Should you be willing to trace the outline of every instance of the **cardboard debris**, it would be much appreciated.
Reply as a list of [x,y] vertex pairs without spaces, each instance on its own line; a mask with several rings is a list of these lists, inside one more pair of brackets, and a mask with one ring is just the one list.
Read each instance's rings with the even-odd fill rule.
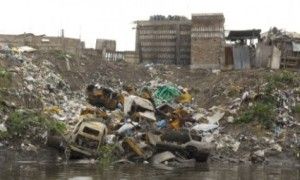
[[128,113],[139,111],[139,109],[146,111],[144,110],[154,111],[154,108],[152,104],[149,100],[133,95],[130,95],[124,98],[124,111],[125,115],[130,114]]

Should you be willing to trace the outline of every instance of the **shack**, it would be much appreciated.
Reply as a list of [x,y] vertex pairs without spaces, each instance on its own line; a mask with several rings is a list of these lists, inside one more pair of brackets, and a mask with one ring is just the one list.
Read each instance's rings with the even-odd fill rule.
[[299,68],[300,66],[300,34],[298,33],[293,32],[289,32],[282,30],[277,29],[279,28],[274,27],[269,30],[269,31],[262,34],[262,41],[261,43],[265,46],[273,47],[274,48],[278,49],[280,52],[279,65],[283,68]]
[[228,42],[225,47],[225,63],[224,68],[227,69],[250,69],[251,67],[255,67],[255,47],[256,49],[255,43],[255,39],[257,42],[260,37],[260,34],[261,30],[257,29],[253,29],[251,30],[240,30],[228,31],[226,37],[227,42]]

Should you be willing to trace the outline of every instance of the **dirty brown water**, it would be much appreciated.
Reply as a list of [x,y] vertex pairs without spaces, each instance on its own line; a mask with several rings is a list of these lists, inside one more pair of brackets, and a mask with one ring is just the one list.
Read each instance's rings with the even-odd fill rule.
[[98,164],[85,164],[77,163],[61,164],[26,161],[21,161],[10,164],[1,164],[0,175],[0,179],[6,180],[15,179],[50,179],[75,180],[112,179],[126,180],[129,179],[175,179],[219,180],[300,180],[300,168],[296,167],[274,166],[263,166],[227,164],[198,164],[195,168],[179,169],[172,171],[168,171],[156,169],[148,165],[118,165],[107,167],[102,167]]

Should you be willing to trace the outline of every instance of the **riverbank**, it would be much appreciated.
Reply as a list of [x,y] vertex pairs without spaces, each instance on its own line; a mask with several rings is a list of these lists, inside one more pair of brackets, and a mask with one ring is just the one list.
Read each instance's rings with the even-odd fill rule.
[[[291,164],[299,162],[300,144],[300,115],[300,105],[299,72],[284,70],[273,71],[269,70],[254,70],[215,72],[200,70],[191,70],[187,67],[160,65],[132,65],[121,62],[107,62],[96,58],[85,56],[79,58],[59,52],[42,52],[38,51],[22,55],[22,61],[14,59],[9,56],[1,56],[0,60],[1,70],[1,106],[0,110],[1,120],[0,148],[4,150],[24,152],[25,156],[39,156],[43,150],[48,148],[45,142],[49,134],[64,136],[69,136],[75,125],[81,118],[81,111],[91,106],[86,99],[86,87],[91,84],[96,84],[110,88],[117,93],[126,90],[133,94],[138,95],[143,87],[153,88],[153,93],[158,85],[171,84],[177,88],[187,89],[192,98],[191,102],[184,105],[197,124],[209,124],[209,118],[217,114],[216,128],[205,132],[201,132],[203,141],[212,143],[216,146],[216,150],[212,152],[209,161],[239,163],[254,163],[291,162]],[[64,153],[53,156],[53,160],[65,161]]]

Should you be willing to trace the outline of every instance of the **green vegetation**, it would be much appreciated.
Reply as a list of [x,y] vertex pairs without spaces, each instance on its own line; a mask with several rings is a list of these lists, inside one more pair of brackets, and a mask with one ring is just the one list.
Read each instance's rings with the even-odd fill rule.
[[[286,86],[287,85],[292,86],[296,84],[297,80],[297,76],[292,72],[285,70],[284,71],[276,73],[273,74],[267,77],[268,84],[267,85],[260,97],[254,101],[252,106],[245,109],[244,109],[239,118],[237,118],[235,122],[238,123],[247,123],[251,122],[256,121],[263,125],[264,127],[268,129],[272,128],[274,120],[276,115],[275,110],[277,106],[277,102],[276,97],[273,93],[275,88],[282,88]],[[299,105],[294,108],[294,112],[300,112],[300,105]]]
[[51,119],[44,115],[39,113],[30,111],[19,110],[11,113],[6,123],[8,131],[7,132],[10,137],[16,136],[20,137],[32,132],[32,129],[35,128],[39,130],[46,130],[55,133],[62,134],[66,129],[66,127],[64,123]]
[[0,140],[7,139],[9,136],[8,132],[4,132],[0,131]]
[[117,160],[117,158],[115,157],[117,157],[115,152],[116,152],[117,145],[111,145],[107,144],[102,146],[101,146],[99,150],[99,155],[100,165],[104,166],[108,166],[109,165],[113,162]]
[[12,80],[12,74],[5,69],[1,67],[0,68],[0,86],[1,88],[6,87],[4,88],[10,87]]
[[285,70],[279,73],[276,73],[267,77],[268,84],[266,88],[266,92],[271,92],[272,90],[273,89],[277,87],[283,87],[285,85],[293,85],[296,81],[297,80],[296,76],[293,72]]
[[275,116],[274,108],[273,104],[260,102],[256,102],[256,103],[244,112],[241,115],[235,122],[238,123],[248,123],[253,121],[257,121],[262,124],[265,128],[270,129],[272,126]]
[[300,113],[300,104],[296,104],[294,108],[292,109],[294,113]]
[[51,52],[55,58],[56,59],[61,60],[65,60],[66,58],[70,59],[70,57],[75,57],[72,55],[68,54],[61,50],[52,50]]

